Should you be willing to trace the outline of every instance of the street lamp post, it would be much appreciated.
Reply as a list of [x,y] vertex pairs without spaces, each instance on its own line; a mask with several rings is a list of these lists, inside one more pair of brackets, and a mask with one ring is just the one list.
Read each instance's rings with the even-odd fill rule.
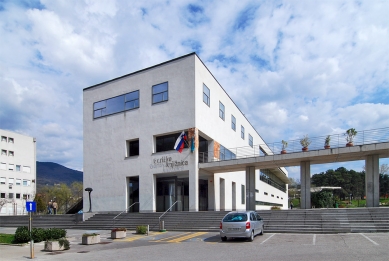
[[89,210],[88,212],[92,212],[91,196],[91,192],[93,191],[93,189],[89,187],[84,190],[87,191],[89,194],[89,201],[90,205]]

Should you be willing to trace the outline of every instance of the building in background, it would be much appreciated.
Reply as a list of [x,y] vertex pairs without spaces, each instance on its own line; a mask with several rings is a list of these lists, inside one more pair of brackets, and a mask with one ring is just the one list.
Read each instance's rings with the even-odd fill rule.
[[23,215],[27,214],[25,207],[27,201],[31,201],[34,199],[36,191],[36,142],[35,138],[13,132],[0,129],[0,133],[1,137],[0,144],[1,153],[0,158],[0,215]]
[[[215,174],[199,169],[199,162],[230,160],[245,155],[273,154],[271,150],[201,60],[195,52],[124,76],[83,89],[84,165],[84,187],[92,188],[92,207],[95,212],[123,211],[132,206],[128,211],[157,212],[168,210],[173,204],[172,211],[198,211],[239,210],[246,209],[246,198],[255,196],[255,209],[270,209],[271,205],[288,209],[287,184],[287,173],[284,168],[260,170],[255,171],[255,184],[246,185],[246,171],[240,171]],[[186,139],[181,153],[174,149],[177,141],[184,130]],[[89,208],[89,200],[84,200],[84,210]],[[84,191],[84,199],[88,198],[88,194]]]

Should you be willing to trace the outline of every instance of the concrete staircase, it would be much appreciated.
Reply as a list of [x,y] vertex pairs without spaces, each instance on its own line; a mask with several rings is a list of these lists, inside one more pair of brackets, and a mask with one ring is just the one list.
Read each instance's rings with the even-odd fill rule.
[[[298,209],[288,210],[261,210],[257,212],[264,218],[265,229],[265,233],[350,233],[373,232],[389,232],[389,208],[384,208],[379,208],[334,209],[310,209],[302,210]],[[123,213],[114,220],[112,219],[119,213],[97,213],[85,221],[76,223],[76,215],[33,215],[33,226],[46,228],[51,227],[74,229],[84,229],[88,230],[99,229],[110,229],[114,227],[125,227],[130,230],[135,230],[136,226],[141,225],[150,225],[150,230],[159,231],[159,217],[163,213]],[[175,231],[210,231],[219,232],[219,222],[228,211],[210,212],[169,212],[163,216],[164,226],[166,230]],[[0,216],[0,226],[5,227],[28,226],[28,216]]]

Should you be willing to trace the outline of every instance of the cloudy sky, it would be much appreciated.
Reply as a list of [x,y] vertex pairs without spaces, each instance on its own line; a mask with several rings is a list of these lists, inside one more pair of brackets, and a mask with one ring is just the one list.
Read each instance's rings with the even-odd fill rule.
[[[267,143],[297,139],[308,133],[310,137],[342,133],[351,127],[359,131],[389,127],[389,36],[388,1],[222,1],[152,0],[142,1],[112,0],[108,1],[78,0],[0,0],[0,128],[17,132],[37,138],[37,160],[55,162],[74,169],[83,170],[82,92],[83,88],[145,68],[195,51]],[[341,166],[358,171],[362,170],[364,161],[312,166],[312,174]],[[291,177],[299,178],[299,167],[288,168]],[[380,164],[389,162],[381,159]]]

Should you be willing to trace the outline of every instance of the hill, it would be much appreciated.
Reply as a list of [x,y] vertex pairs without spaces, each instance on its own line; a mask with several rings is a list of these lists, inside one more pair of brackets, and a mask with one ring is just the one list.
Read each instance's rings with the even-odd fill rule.
[[66,183],[69,187],[74,181],[83,182],[83,172],[71,169],[56,163],[50,162],[37,162],[36,166],[37,168],[37,187],[41,187],[47,185],[52,186],[55,184]]

